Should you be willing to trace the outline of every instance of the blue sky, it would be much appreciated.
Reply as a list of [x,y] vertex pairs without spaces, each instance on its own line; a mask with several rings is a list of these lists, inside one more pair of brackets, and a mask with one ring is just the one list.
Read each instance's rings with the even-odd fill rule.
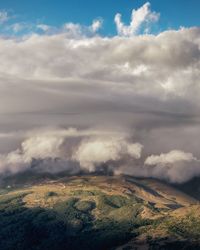
[[[116,34],[116,28],[113,20],[116,13],[122,13],[122,18],[125,23],[129,23],[132,9],[136,9],[142,6],[142,5],[148,1],[142,0],[100,0],[96,1],[92,0],[32,0],[0,0],[0,9],[9,12],[7,13],[13,17],[9,21],[9,23],[21,22],[30,23],[43,23],[54,26],[60,26],[64,23],[68,22],[79,23],[83,25],[87,25],[91,24],[92,20],[99,17],[103,18],[104,22],[103,29],[100,31],[105,35],[111,35]],[[164,30],[170,28],[177,29],[181,26],[188,27],[195,26],[199,26],[200,22],[199,10],[200,10],[200,0],[175,0],[171,1],[167,0],[150,0],[151,8],[154,11],[160,13],[160,19],[155,28],[156,31]]]

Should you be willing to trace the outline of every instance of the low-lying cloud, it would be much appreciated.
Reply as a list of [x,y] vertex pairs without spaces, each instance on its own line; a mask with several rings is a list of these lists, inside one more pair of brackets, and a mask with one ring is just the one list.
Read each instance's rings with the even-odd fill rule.
[[90,173],[98,172],[102,170],[116,174],[128,174],[140,177],[152,177],[161,179],[176,183],[181,183],[190,180],[192,177],[200,175],[200,161],[191,153],[178,150],[174,150],[167,153],[163,153],[159,155],[151,155],[146,158],[143,152],[143,146],[141,143],[134,141],[130,134],[123,131],[111,131],[87,129],[83,130],[79,130],[74,128],[64,129],[49,129],[44,129],[29,131],[33,135],[25,139],[17,149],[7,154],[0,154],[0,175],[7,175],[25,171],[32,169],[34,171],[55,173],[59,172],[66,171],[70,174],[76,174],[81,172]]
[[125,139],[127,138],[120,138],[109,136],[110,137],[103,138],[99,137],[87,139],[83,141],[74,153],[73,155],[73,159],[79,162],[81,166],[82,167],[90,170],[91,171],[95,171],[96,167],[103,165],[101,164],[106,164],[109,162],[115,162],[115,163],[126,158],[127,157],[134,159],[138,159],[141,157],[142,145],[138,143],[130,143]]
[[145,161],[145,165],[147,165],[151,166],[150,172],[152,176],[158,178],[167,180],[172,182],[181,183],[190,180],[192,177],[197,176],[200,174],[200,161],[190,153],[177,150],[174,150],[167,153],[159,155],[152,155],[148,157]]
[[0,173],[10,174],[19,172],[30,169],[34,164],[37,170],[38,166],[40,171],[55,172],[63,171],[64,170],[73,171],[74,166],[76,166],[76,171],[84,170],[87,172],[96,172],[104,163],[109,169],[109,164],[111,163],[113,169],[114,165],[117,169],[117,164],[121,161],[126,161],[126,158],[133,159],[140,159],[143,145],[137,143],[133,143],[129,141],[128,135],[118,132],[95,130],[81,130],[83,131],[71,128],[66,130],[46,130],[45,132],[39,131],[32,131],[32,137],[25,139],[21,144],[19,148],[7,154],[0,155]]

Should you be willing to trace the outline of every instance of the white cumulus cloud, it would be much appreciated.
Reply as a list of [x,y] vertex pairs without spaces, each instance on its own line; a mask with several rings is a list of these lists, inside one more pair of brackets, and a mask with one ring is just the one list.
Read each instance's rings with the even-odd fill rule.
[[160,14],[155,12],[152,12],[150,8],[150,3],[148,2],[143,5],[143,6],[136,10],[134,8],[132,12],[130,25],[126,25],[122,22],[120,13],[117,13],[115,17],[115,21],[117,29],[119,35],[124,36],[132,36],[137,34],[144,25],[143,30],[146,31],[148,30],[151,23],[158,21]]
[[98,138],[94,138],[88,139],[83,141],[78,148],[77,150],[76,148],[73,157],[73,159],[79,162],[81,166],[91,171],[94,171],[96,166],[112,161],[116,162],[122,159],[127,156],[134,159],[139,159],[141,155],[142,147],[143,147],[141,144],[137,143],[131,143],[127,142],[126,138],[114,137],[96,137]]
[[147,158],[145,162],[146,165],[150,165],[167,164],[172,164],[177,162],[186,161],[190,162],[191,161],[196,160],[192,153],[188,153],[178,150],[173,150],[168,153],[159,155],[152,155]]
[[200,174],[200,161],[190,153],[178,150],[173,150],[168,153],[157,155],[152,155],[147,158],[144,165],[148,165],[152,166],[148,169],[148,175],[161,179],[163,179],[167,180],[171,182],[180,183],[190,180],[193,177]]
[[100,29],[102,28],[103,23],[102,19],[97,19],[95,20],[94,20],[91,26],[90,27],[90,28],[92,32],[96,32]]

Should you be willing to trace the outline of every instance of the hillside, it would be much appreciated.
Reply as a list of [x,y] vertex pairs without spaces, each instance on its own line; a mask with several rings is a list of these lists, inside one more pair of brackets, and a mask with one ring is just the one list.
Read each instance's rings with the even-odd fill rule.
[[127,176],[111,177],[113,176],[77,176],[71,177],[63,176],[59,176],[52,178],[52,176],[34,177],[27,182],[23,181],[25,177],[20,175],[15,178],[8,179],[1,184],[0,195],[0,250],[25,249],[33,250],[47,249],[51,250],[78,249],[151,249],[200,249],[200,207],[198,201],[170,186],[159,181],[151,179],[139,179]]

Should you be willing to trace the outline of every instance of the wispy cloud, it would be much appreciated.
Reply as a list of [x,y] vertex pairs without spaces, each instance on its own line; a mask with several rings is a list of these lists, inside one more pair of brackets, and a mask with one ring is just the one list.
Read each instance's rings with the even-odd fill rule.
[[11,24],[9,27],[8,25],[8,29],[14,31],[12,32],[17,33],[21,31],[22,31],[22,30],[27,28],[27,25],[23,23],[13,23],[15,24]]
[[51,28],[51,26],[44,24],[38,24],[36,27],[41,30],[45,32],[49,31]]
[[0,24],[2,24],[9,20],[10,18],[7,11],[3,10],[0,10]]

